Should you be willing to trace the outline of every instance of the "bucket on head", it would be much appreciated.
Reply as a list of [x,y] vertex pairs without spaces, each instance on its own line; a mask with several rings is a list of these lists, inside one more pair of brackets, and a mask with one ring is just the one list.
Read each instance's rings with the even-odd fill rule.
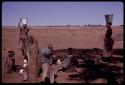
[[112,24],[113,16],[113,14],[107,14],[106,16],[105,14],[106,23],[108,24]]
[[28,18],[22,18],[22,23],[23,25],[27,25],[28,21]]

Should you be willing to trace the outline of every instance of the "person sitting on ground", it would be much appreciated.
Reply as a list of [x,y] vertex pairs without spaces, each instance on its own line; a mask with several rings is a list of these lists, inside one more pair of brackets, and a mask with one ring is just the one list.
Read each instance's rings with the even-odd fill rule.
[[58,70],[58,72],[61,71],[65,71],[69,68],[69,64],[70,64],[73,57],[73,49],[72,48],[68,48],[68,54],[67,58],[63,61],[62,66],[62,68]]
[[11,73],[13,70],[15,72],[16,71],[15,60],[14,55],[14,51],[8,51],[8,56],[6,61],[5,62],[5,69],[6,73]]

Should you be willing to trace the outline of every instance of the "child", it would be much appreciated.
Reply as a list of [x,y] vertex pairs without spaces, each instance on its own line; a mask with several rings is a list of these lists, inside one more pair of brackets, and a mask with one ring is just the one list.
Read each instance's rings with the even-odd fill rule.
[[7,59],[5,63],[5,69],[6,73],[11,73],[12,71],[16,71],[15,64],[14,51],[8,51],[9,54],[8,55]]

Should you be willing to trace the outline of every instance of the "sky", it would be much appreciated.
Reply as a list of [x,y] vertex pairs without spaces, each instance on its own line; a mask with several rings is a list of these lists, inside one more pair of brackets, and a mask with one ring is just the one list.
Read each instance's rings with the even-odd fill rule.
[[53,2],[37,2],[33,1],[31,2],[15,1],[17,2],[11,1],[12,2],[7,1],[2,3],[2,26],[17,26],[19,22],[20,18],[25,17],[29,18],[28,19],[28,25],[33,26],[45,26],[62,25],[79,25],[92,24],[99,25],[97,24],[105,25],[106,22],[105,19],[104,15],[107,14],[113,14],[113,25],[122,25],[123,23],[123,7],[124,7],[122,2],[96,2],[82,2],[84,1],[78,2]]

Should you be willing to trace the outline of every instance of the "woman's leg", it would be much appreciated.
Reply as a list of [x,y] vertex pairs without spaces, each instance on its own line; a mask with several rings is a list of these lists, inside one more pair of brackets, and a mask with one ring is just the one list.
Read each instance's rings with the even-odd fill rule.
[[42,81],[45,81],[45,79],[47,76],[47,75],[49,68],[49,63],[43,63],[42,66],[43,73],[42,74]]

